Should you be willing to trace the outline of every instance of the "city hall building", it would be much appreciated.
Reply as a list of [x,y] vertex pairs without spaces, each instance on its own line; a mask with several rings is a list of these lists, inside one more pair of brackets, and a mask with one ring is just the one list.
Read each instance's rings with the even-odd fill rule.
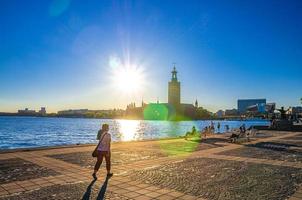
[[177,73],[175,65],[171,73],[172,75],[171,79],[168,83],[168,103],[159,103],[158,101],[155,103],[151,103],[147,104],[142,101],[141,107],[136,107],[135,103],[128,104],[126,111],[126,115],[130,117],[147,119],[152,120],[177,120],[196,119],[196,113],[198,106],[197,100],[195,101],[195,105],[191,104],[181,103],[181,84],[177,77]]

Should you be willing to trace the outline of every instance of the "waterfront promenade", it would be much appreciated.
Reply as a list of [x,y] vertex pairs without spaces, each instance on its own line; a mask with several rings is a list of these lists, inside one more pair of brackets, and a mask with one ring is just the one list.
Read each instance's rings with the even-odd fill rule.
[[29,151],[19,151],[0,154],[0,200],[9,199],[13,200],[26,199],[134,199],[270,199],[302,199],[302,132],[260,131],[250,142],[242,144],[233,144],[228,142],[226,135],[217,135],[201,141],[196,140],[188,141],[181,139],[175,139],[151,141],[112,143],[112,165],[114,176],[106,181],[104,165],[99,173],[98,181],[93,181],[91,174],[95,161],[90,155],[95,146],[89,145],[44,149]]

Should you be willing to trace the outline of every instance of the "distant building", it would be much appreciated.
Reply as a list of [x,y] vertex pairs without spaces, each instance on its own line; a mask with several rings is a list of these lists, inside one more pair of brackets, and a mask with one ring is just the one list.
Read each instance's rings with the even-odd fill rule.
[[236,109],[226,109],[225,112],[225,116],[237,116],[238,114],[238,110]]
[[265,103],[260,103],[258,104],[257,104],[247,107],[246,111],[248,112],[259,113],[273,113],[276,107],[276,104],[275,103],[271,103],[263,104]]
[[27,108],[23,109],[25,110],[18,110],[18,114],[24,115],[22,114],[27,115],[32,115],[36,114],[36,111],[34,110],[30,110]]
[[266,99],[239,99],[237,102],[237,108],[239,113],[241,114],[245,113],[250,106],[254,106],[258,104],[261,105],[266,105]]
[[225,114],[226,113],[222,110],[218,110],[216,113],[216,116],[220,118],[224,116]]
[[45,107],[41,107],[40,112],[39,110],[39,114],[44,115],[46,115],[46,108]]
[[257,104],[249,106],[246,108],[246,112],[253,112],[262,113],[266,112],[265,108],[266,104],[262,103],[258,104]]
[[125,111],[121,109],[116,109],[102,110],[98,110],[80,109],[68,109],[70,110],[66,110],[58,111],[57,114],[58,117],[72,117],[95,118],[104,118],[108,119],[119,118],[123,117],[125,115]]
[[142,106],[140,107],[136,107],[136,104],[134,102],[127,105],[126,112],[125,111],[126,115],[127,116],[131,116],[131,118],[138,119],[144,118],[143,117],[143,109],[149,104],[147,104],[142,101]]
[[58,113],[56,114],[61,115],[83,115],[85,114],[90,110],[86,109],[70,109],[68,110],[58,111]]
[[276,107],[276,103],[267,103],[265,107],[266,111],[266,112],[271,113],[273,113],[275,111]]
[[196,111],[197,107],[196,107],[192,104],[181,104],[181,108],[180,113],[181,114],[185,117],[187,117],[191,119],[195,119],[196,115]]

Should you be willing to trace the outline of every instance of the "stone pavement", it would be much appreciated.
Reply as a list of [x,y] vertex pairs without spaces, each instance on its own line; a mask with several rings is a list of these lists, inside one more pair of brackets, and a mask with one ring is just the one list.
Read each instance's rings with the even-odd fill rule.
[[20,151],[0,154],[0,199],[112,199],[273,199],[302,199],[302,152],[302,132],[282,132],[262,131],[261,134],[269,137],[260,137],[252,138],[252,141],[245,144],[234,144],[228,143],[225,135],[213,136],[204,141],[187,141],[183,139],[176,139],[153,141],[114,143],[112,147],[112,159],[114,176],[109,180],[104,178],[106,173],[103,166],[99,172],[97,181],[93,181],[91,174],[95,160],[91,156],[94,145],[73,146],[69,147],[27,151]]

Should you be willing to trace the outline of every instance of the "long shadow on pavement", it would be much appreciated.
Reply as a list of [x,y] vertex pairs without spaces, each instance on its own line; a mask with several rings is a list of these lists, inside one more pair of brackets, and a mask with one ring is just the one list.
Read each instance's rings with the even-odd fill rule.
[[93,179],[95,180],[92,180],[90,184],[88,186],[85,193],[84,194],[82,198],[82,200],[89,200],[90,198],[91,193],[92,189],[92,187],[96,181],[98,179]]
[[[96,199],[97,200],[103,200],[105,196],[108,183],[108,182],[110,178],[111,177],[106,177],[106,178],[100,190]],[[90,184],[88,186],[85,193],[84,194],[82,198],[82,200],[90,200],[90,199],[92,188],[97,179],[93,179],[95,180],[92,180]]]
[[96,199],[99,200],[103,200],[106,192],[108,182],[110,178],[110,177],[107,176],[104,183],[103,184]]

